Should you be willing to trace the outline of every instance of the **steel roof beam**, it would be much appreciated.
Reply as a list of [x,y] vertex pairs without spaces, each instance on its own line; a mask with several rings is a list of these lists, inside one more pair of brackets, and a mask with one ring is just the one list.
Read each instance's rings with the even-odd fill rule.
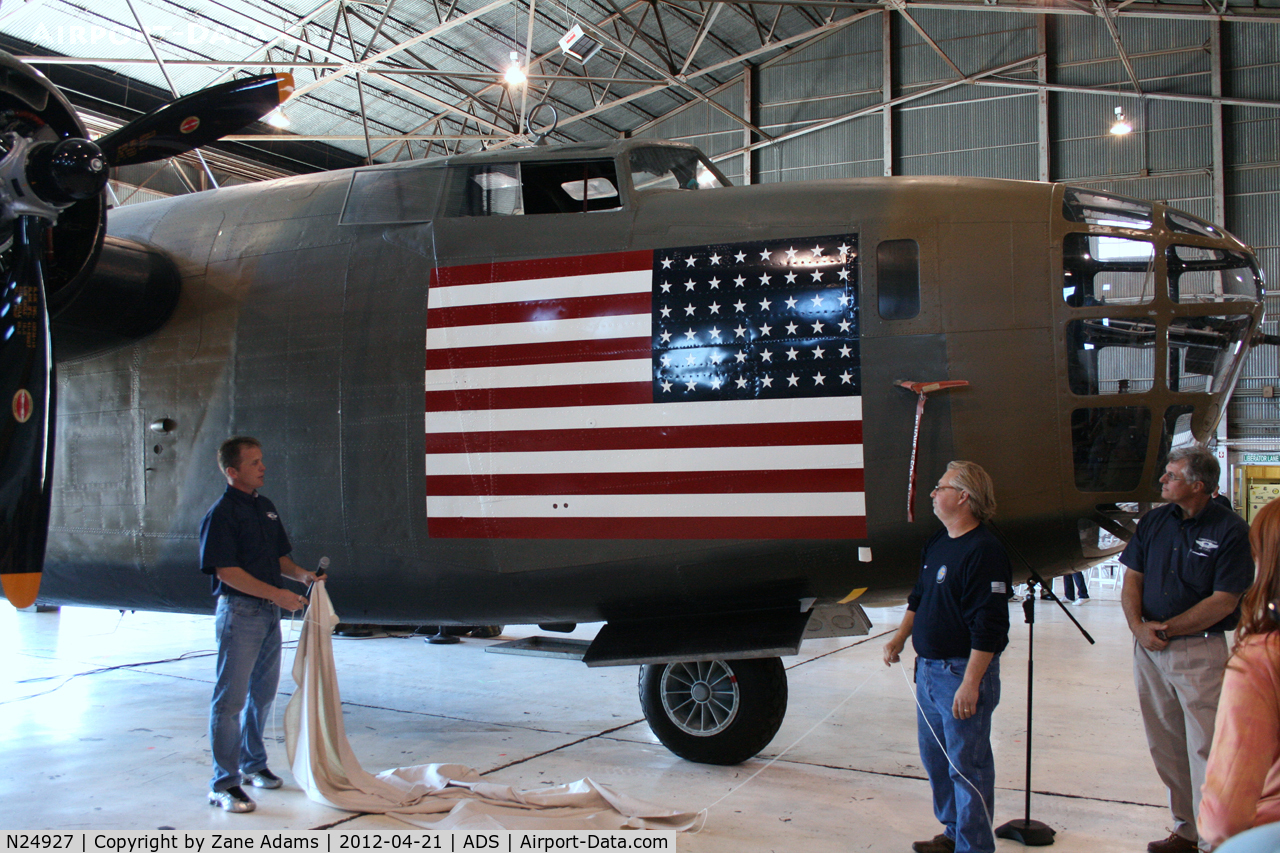
[[627,51],[640,62],[664,78],[669,86],[677,87],[687,92],[713,109],[720,112],[766,139],[773,137],[761,130],[750,122],[707,96],[688,82],[688,78],[678,78],[664,71],[658,66],[611,37],[608,33],[592,24],[583,22],[599,40],[619,50]]
[[1130,98],[1190,102],[1218,106],[1237,106],[1273,109],[1280,109],[1280,101],[1274,101],[1188,94],[1157,92],[1118,92],[1113,89],[1106,89],[1056,84],[1044,84],[1033,81],[999,80],[984,79],[971,82],[977,86],[1026,89],[1033,91],[1048,91],[1092,95],[1111,98]]
[[1113,12],[1109,7],[1106,0],[1094,0],[1094,5],[1103,21],[1114,43],[1120,58],[1134,88],[1137,92],[1142,93],[1142,88],[1135,69],[1125,49],[1115,21]]
[[679,75],[684,75],[701,47],[724,4],[720,2],[713,2],[704,15],[693,44],[682,66],[679,71]]
[[331,84],[352,74],[359,70],[365,70],[397,53],[422,42],[433,39],[459,26],[510,4],[514,0],[492,0],[482,7],[442,23],[424,32],[410,38],[359,63],[353,63],[296,90],[293,97],[300,97],[323,86]]

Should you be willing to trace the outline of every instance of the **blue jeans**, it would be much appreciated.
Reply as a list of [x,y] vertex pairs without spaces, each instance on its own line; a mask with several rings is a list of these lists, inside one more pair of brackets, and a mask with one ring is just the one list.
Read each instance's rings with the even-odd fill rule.
[[1215,853],[1272,853],[1280,848],[1280,823],[1272,823],[1256,827],[1230,838],[1216,849]]
[[214,765],[210,786],[212,791],[222,791],[241,784],[241,771],[255,773],[268,765],[263,735],[279,683],[281,652],[280,610],[267,600],[246,596],[224,595],[218,599],[215,628],[218,645],[216,683],[211,703],[209,733]]
[[1069,601],[1073,601],[1078,597],[1084,599],[1089,598],[1086,581],[1082,572],[1077,572],[1063,576],[1064,590],[1064,598]]
[[995,848],[993,829],[995,768],[990,739],[992,715],[1000,697],[999,660],[997,655],[992,660],[980,684],[976,713],[967,720],[956,719],[952,713],[953,699],[962,681],[968,658],[937,659],[917,658],[916,683],[918,703],[918,738],[921,757],[932,787],[935,815],[944,828],[944,834],[956,842],[956,853],[992,853]]

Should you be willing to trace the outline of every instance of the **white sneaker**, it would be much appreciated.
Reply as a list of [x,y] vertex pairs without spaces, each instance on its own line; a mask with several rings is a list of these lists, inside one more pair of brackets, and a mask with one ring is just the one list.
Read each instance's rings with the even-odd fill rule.
[[243,791],[238,785],[223,791],[209,791],[208,796],[209,803],[226,811],[236,813],[243,813],[255,811],[256,805]]
[[1081,606],[1087,603],[1090,599],[1086,597],[1076,599],[1072,602],[1074,606]]

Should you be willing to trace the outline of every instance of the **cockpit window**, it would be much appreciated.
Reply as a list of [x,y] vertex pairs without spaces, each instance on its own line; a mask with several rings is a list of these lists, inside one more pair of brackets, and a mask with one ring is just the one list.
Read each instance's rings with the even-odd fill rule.
[[1243,342],[1251,324],[1251,317],[1244,315],[1229,316],[1175,317],[1168,329],[1169,346],[1168,375],[1169,390],[1179,392],[1217,393],[1228,385],[1237,362],[1244,348]]
[[1088,224],[1143,229],[1151,228],[1153,220],[1152,204],[1145,201],[1075,188],[1067,188],[1064,195],[1063,214],[1068,221]]
[[1190,215],[1177,211],[1167,210],[1165,214],[1166,222],[1172,231],[1206,237],[1219,238],[1223,236],[1221,231],[1211,224]]
[[524,211],[526,215],[601,211],[617,209],[622,205],[617,189],[616,168],[613,158],[598,160],[531,162],[523,164],[521,176],[523,185]]
[[1072,233],[1065,235],[1063,246],[1064,256],[1063,298],[1069,306],[1077,308],[1111,305],[1132,305],[1150,303],[1155,296],[1155,254],[1152,242],[1097,234]]
[[722,187],[723,183],[698,152],[686,149],[663,146],[635,148],[630,155],[630,167],[633,186],[638,191],[658,189],[708,189]]
[[1137,488],[1140,483],[1151,425],[1151,410],[1144,406],[1130,406],[1087,409],[1076,409],[1072,414],[1073,460],[1077,489],[1086,492],[1127,492]]
[[472,166],[458,169],[451,184],[445,210],[447,216],[495,216],[593,212],[619,209],[621,205],[614,159],[529,162]]
[[1170,298],[1176,302],[1189,303],[1230,300],[1259,301],[1262,297],[1262,275],[1250,259],[1239,253],[1222,249],[1176,245],[1169,248],[1167,259]]
[[344,225],[412,223],[430,221],[434,216],[446,170],[439,168],[399,168],[395,169],[368,169],[354,172],[340,221]]
[[520,168],[518,163],[466,167],[454,172],[444,213],[448,216],[486,216],[515,215],[523,212],[520,189]]
[[1151,320],[1137,317],[1075,319],[1067,324],[1069,386],[1072,393],[1080,395],[1097,395],[1139,393],[1151,390],[1155,376],[1156,326]]

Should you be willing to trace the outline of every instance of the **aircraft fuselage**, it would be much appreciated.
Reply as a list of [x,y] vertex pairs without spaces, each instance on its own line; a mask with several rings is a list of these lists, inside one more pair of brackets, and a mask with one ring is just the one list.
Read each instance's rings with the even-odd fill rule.
[[[198,522],[224,486],[213,459],[219,442],[236,433],[263,441],[267,484],[303,565],[330,555],[334,602],[346,621],[490,623],[580,622],[775,607],[800,601],[900,595],[914,582],[920,545],[937,527],[927,494],[949,458],[974,459],[995,478],[1002,531],[1039,572],[1054,575],[1088,562],[1081,538],[1102,504],[1159,500],[1156,479],[1176,423],[1202,438],[1213,428],[1262,308],[1257,294],[1178,296],[1168,285],[1174,243],[1205,254],[1249,251],[1224,233],[1178,231],[1157,204],[1151,223],[1069,221],[1061,185],[960,178],[857,179],[701,189],[646,189],[626,165],[637,142],[609,148],[526,151],[309,175],[111,210],[108,233],[152,247],[177,263],[183,289],[175,311],[158,333],[114,351],[60,364],[55,494],[42,600],[170,610],[209,610],[209,583],[197,564]],[[1117,261],[1119,298],[1104,298],[1088,234],[1152,245],[1150,261]],[[913,522],[906,505],[918,399],[895,381],[965,380],[968,386],[930,396],[920,423]],[[524,197],[505,209],[497,162],[524,182]],[[533,198],[534,184],[568,187],[583,176],[568,205]],[[1127,457],[1120,466],[1089,458],[1108,448]],[[1186,376],[1210,377],[1189,391]]]

